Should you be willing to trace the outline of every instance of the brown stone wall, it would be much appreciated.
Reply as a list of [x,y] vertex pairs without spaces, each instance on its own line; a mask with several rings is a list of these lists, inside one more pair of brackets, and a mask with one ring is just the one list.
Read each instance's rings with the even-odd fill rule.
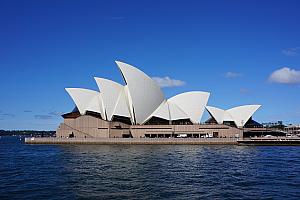
[[108,137],[115,138],[120,138],[124,135],[122,134],[128,135],[130,134],[129,129],[130,126],[126,124],[119,122],[110,122],[91,116],[87,115],[83,115],[75,119],[64,119],[64,122],[60,124],[59,128],[58,128],[56,133],[57,137],[65,138],[70,136],[69,135],[73,133],[75,138],[110,138]]
[[90,116],[86,115],[79,117],[75,119],[66,119],[65,118],[64,123],[61,123],[56,133],[57,137],[68,137],[72,132],[74,135],[74,137],[82,138],[86,137],[87,138],[93,137],[100,138],[108,138],[109,136],[109,122]]
[[64,138],[69,137],[69,135],[73,133],[75,138],[121,138],[125,136],[131,136],[135,138],[142,138],[148,135],[152,135],[156,134],[163,135],[169,137],[168,135],[189,134],[199,134],[203,135],[207,134],[212,135],[219,137],[225,138],[235,138],[238,134],[241,138],[243,134],[243,129],[236,128],[225,125],[210,125],[206,124],[184,125],[127,125],[120,122],[109,122],[92,116],[84,115],[74,119],[65,119],[63,123],[61,123],[56,133],[57,137]]
[[173,134],[174,132],[174,125],[132,125],[130,128],[131,133],[134,138],[140,138],[145,137],[146,134]]
[[146,134],[207,134],[216,135],[217,133],[218,137],[220,137],[233,138],[237,136],[242,137],[242,129],[240,129],[232,127],[225,125],[208,125],[204,124],[206,125],[137,125],[131,126],[130,130],[132,134],[132,136],[136,138],[145,137]]

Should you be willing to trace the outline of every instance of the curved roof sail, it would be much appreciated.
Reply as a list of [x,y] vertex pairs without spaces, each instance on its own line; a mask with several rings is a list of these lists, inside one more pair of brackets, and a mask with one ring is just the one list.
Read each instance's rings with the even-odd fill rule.
[[190,119],[190,116],[183,111],[180,107],[173,103],[168,100],[167,103],[168,101],[170,116],[170,120],[175,120],[186,119]]
[[190,116],[187,114],[180,108],[175,104],[169,101],[170,100],[165,100],[148,118],[147,120],[151,118],[152,117],[158,117],[167,120],[171,120],[171,121],[175,120],[186,119],[190,119]]
[[79,88],[65,88],[68,93],[71,97],[76,105],[81,115],[83,115],[87,112],[85,111],[91,111],[95,112],[100,113],[102,118],[104,118],[103,114],[103,110],[101,93],[100,93],[96,91],[87,89]]
[[207,111],[208,111],[211,116],[212,117],[216,120],[218,124],[222,124],[224,120],[223,121],[224,117],[226,111],[222,109],[210,106],[206,106]]
[[116,63],[118,66],[128,87],[128,89],[132,102],[134,118],[137,124],[143,124],[147,119],[161,104],[165,100],[164,95],[159,87],[154,80],[153,80],[142,71],[128,64],[122,62],[116,61]]
[[117,102],[117,103],[114,109],[113,114],[114,115],[122,116],[131,118],[131,115],[129,110],[127,98],[125,92],[125,88],[123,87],[119,94],[119,96]]
[[124,92],[126,99],[127,106],[129,110],[131,118],[132,125],[133,124],[137,123],[135,121],[134,111],[133,108],[132,99],[130,95],[129,90],[127,85],[125,85],[124,88]]
[[101,92],[104,106],[107,118],[107,120],[111,120],[113,115],[114,115],[114,111],[119,99],[120,94],[123,90],[123,86],[120,84],[116,82],[106,79],[102,78],[94,77],[99,89]]
[[262,105],[242,105],[244,106],[240,106],[232,108],[227,110],[228,113],[233,117],[234,121],[238,127],[241,127],[245,125],[246,123],[250,118],[261,106]]
[[243,127],[250,118],[256,111],[262,105],[244,105],[242,106],[235,107],[227,110],[222,110],[222,109],[210,106],[206,106],[206,108],[210,115],[220,124],[221,124],[225,121],[234,121],[237,127]]
[[168,103],[167,101],[163,101],[159,107],[153,112],[148,119],[150,119],[152,117],[158,117],[166,120],[170,120],[170,113]]
[[192,92],[188,92],[179,94],[169,99],[168,101],[175,104],[188,115],[192,122],[197,123],[199,123],[203,114],[206,104],[207,104],[210,93],[206,92],[194,91]]

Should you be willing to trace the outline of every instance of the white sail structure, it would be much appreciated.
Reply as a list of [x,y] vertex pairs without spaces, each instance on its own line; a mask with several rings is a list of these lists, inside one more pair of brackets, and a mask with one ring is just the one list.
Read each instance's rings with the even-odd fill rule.
[[[215,119],[218,124],[222,124],[224,120],[225,116],[224,116],[226,111],[222,109],[210,106],[206,106],[206,108],[210,115]],[[225,117],[228,118],[228,117],[229,116]]]
[[158,108],[150,115],[146,121],[151,118],[154,117],[156,117],[161,118],[166,120],[170,120],[170,114],[168,102],[165,99]]
[[192,122],[197,123],[199,123],[205,109],[206,104],[207,104],[210,93],[206,92],[196,91],[191,91],[193,92],[188,92],[179,94],[169,99],[170,102],[175,104],[188,115]]
[[128,89],[131,99],[133,108],[134,120],[137,124],[143,124],[147,119],[161,104],[165,100],[164,95],[159,87],[154,80],[153,80],[142,71],[128,64],[119,61],[115,61],[118,66],[128,87]]
[[210,106],[206,106],[206,108],[210,115],[216,120],[218,124],[222,124],[225,121],[233,121],[236,125],[238,127],[243,127],[252,116],[261,106],[262,105],[242,105],[244,106],[239,106],[226,110]]
[[86,113],[86,111],[90,111],[95,112],[101,114],[101,117],[104,118],[103,114],[104,112],[102,104],[102,100],[101,93],[96,91],[87,89],[79,88],[65,88],[66,90],[73,100],[79,111],[81,115],[87,114]]
[[261,106],[262,105],[242,105],[244,106],[240,106],[232,108],[226,111],[232,116],[232,117],[237,126],[240,127],[244,126],[246,123],[250,118]]
[[131,117],[130,113],[128,109],[126,97],[124,89],[124,86],[116,82],[107,79],[95,77],[95,80],[101,92],[102,97],[107,120],[112,120],[113,115],[115,115],[127,117]]
[[170,100],[165,100],[148,118],[147,120],[153,118],[151,117],[156,117],[171,121],[175,120],[186,119],[190,119],[190,116],[187,114],[175,104],[169,101]]
[[125,91],[125,88],[123,87],[119,94],[118,98],[117,103],[113,112],[113,115],[126,117],[131,118],[132,118],[131,113],[130,115],[130,110],[129,101]]
[[168,120],[174,120],[189,119],[193,122],[195,123],[199,123],[203,114],[206,105],[209,97],[209,93],[205,92],[201,92],[197,91],[198,92],[189,92],[180,94],[173,97],[167,100],[163,101],[163,103],[147,118],[149,119],[152,117],[157,117]]

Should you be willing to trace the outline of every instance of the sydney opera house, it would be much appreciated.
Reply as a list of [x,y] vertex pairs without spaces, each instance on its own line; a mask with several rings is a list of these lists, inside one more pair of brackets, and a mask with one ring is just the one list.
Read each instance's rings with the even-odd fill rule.
[[[217,137],[222,138],[243,137],[243,131],[259,127],[261,125],[253,120],[252,116],[261,105],[248,105],[240,106],[225,110],[207,105],[210,93],[199,91],[193,91],[179,94],[168,99],[166,99],[161,89],[156,82],[139,69],[123,62],[115,61],[118,67],[124,80],[124,85],[107,79],[95,77],[95,80],[100,90],[98,91],[80,88],[66,88],[66,90],[76,105],[73,111],[62,115],[64,120],[57,129],[56,136],[63,138],[71,137],[82,138],[125,138],[129,137],[138,138],[155,138],[188,137],[198,138],[205,137]],[[206,109],[211,117],[204,123],[200,123],[203,114]]]

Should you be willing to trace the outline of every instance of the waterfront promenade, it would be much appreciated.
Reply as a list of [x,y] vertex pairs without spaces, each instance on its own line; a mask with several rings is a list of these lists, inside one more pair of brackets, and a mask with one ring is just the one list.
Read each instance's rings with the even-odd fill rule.
[[239,145],[253,145],[272,146],[281,146],[300,145],[300,137],[259,137],[255,138],[247,138],[241,139],[237,141]]
[[25,138],[25,143],[28,144],[87,144],[110,145],[115,145],[113,144],[120,145],[237,145],[237,138],[61,138],[49,137],[47,138]]
[[282,137],[266,138],[260,137],[262,138],[246,138],[242,139],[232,138],[67,138],[45,137],[33,137],[29,138],[25,138],[25,143],[28,144],[85,144],[108,145],[277,145],[300,145],[300,137],[294,138]]

